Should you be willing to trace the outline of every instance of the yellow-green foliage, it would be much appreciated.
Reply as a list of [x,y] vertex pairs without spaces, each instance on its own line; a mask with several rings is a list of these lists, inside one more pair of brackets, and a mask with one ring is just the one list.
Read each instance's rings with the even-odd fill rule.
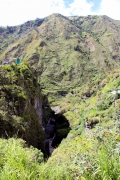
[[32,146],[28,148],[25,142],[21,139],[16,139],[12,138],[7,140],[3,139],[0,139],[0,179],[3,180],[17,180],[15,179],[21,180],[26,179],[30,180],[34,179],[35,180],[39,179],[40,173],[40,163],[43,162],[43,154],[39,150],[32,147]]
[[[67,139],[63,141],[59,148],[54,151],[52,155],[49,159],[45,167],[44,174],[44,179],[54,179],[58,178],[59,180],[66,179],[73,179],[77,180],[78,179],[83,180],[81,179],[90,180],[99,180],[103,179],[108,180],[113,180],[111,179],[119,180],[120,178],[120,172],[119,165],[120,161],[119,152],[120,154],[119,140],[117,134],[117,132],[111,132],[111,131],[106,129],[106,130],[98,126],[98,128],[97,129],[93,131],[89,130],[85,130],[85,131],[81,136],[77,136],[75,137],[71,134],[68,135]],[[50,170],[51,165],[52,169]]]
[[[115,89],[119,90],[120,86],[119,79],[120,72],[118,70],[114,70],[113,73],[109,73],[109,78],[104,81],[105,76],[102,80],[101,78],[102,86],[106,80],[106,84],[102,89],[100,85],[97,89],[95,93],[89,97],[84,97],[84,88],[80,90],[82,90],[79,95],[79,89],[75,90],[75,88],[72,93],[67,95],[65,101],[60,104],[62,109],[66,110],[65,115],[69,120],[71,124],[72,129],[67,138],[63,140],[61,145],[55,150],[45,166],[44,174],[44,179],[56,179],[63,180],[61,179],[98,180],[104,179],[107,180],[113,180],[111,179],[120,180],[120,167],[119,169],[120,160],[119,156],[120,150],[120,122],[119,124],[120,116],[120,98],[119,94],[114,95],[110,92]],[[97,86],[96,82],[92,82],[92,86]],[[90,125],[89,130],[86,125],[86,121]],[[52,166],[52,170],[50,170],[50,166]]]
[[[119,101],[120,95],[113,95],[111,92],[116,89],[119,90],[120,88],[120,71],[118,70],[114,70],[112,74],[111,72],[107,77],[103,76],[103,77],[99,79],[99,76],[96,80],[92,81],[91,79],[91,84],[89,84],[86,92],[86,84],[79,88],[77,87],[78,88],[72,90],[73,94],[69,93],[64,100],[65,101],[60,102],[61,111],[65,111],[65,115],[68,119],[70,122],[71,126],[75,126],[80,124],[83,121],[87,122],[90,124],[93,122],[100,123],[105,121],[107,123],[112,120],[114,121],[115,119],[115,113],[116,113],[118,117],[120,112],[118,105],[119,107]],[[91,92],[90,91],[93,86],[96,87],[93,94],[89,93],[87,98],[87,92]],[[98,82],[99,80],[99,85],[97,84]],[[104,82],[106,84],[103,86]],[[117,104],[117,106],[114,105]]]

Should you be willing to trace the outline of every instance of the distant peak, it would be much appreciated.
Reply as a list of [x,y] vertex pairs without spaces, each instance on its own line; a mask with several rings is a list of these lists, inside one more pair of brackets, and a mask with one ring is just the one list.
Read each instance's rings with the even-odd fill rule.
[[56,13],[54,13],[49,16],[53,16],[62,17],[60,16],[64,17],[62,14]]
[[63,14],[56,13],[54,13],[50,15],[46,18],[52,18],[52,17],[56,18],[60,18],[69,19],[67,17],[62,15]]

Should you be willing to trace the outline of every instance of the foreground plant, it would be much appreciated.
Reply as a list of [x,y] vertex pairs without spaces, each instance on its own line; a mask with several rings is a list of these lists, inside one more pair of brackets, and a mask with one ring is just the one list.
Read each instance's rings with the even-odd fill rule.
[[37,179],[39,178],[40,164],[43,160],[43,154],[37,149],[32,147],[28,148],[24,141],[21,139],[16,139],[12,138],[7,140],[3,139],[0,139],[0,180],[17,180],[15,179],[21,180],[26,179],[28,180],[33,179]]

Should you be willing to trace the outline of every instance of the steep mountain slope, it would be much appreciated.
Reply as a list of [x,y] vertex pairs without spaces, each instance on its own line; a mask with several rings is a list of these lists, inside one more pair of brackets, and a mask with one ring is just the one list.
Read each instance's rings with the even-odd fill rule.
[[0,27],[0,53],[4,51],[8,46],[16,41],[20,38],[27,34],[27,33],[33,29],[37,29],[35,28],[42,24],[42,21],[43,23],[44,19],[37,19],[34,21],[29,21],[24,24],[18,26],[14,26]]
[[[12,32],[9,29],[15,29],[15,31],[12,31],[13,36],[7,36],[6,39],[9,46],[1,51],[0,59],[3,60],[6,58],[16,57],[20,57],[24,61],[28,61],[33,66],[37,68],[39,74],[41,74],[41,82],[46,93],[50,93],[51,102],[55,94],[60,98],[66,94],[72,89],[77,86],[78,87],[82,85],[87,82],[96,75],[105,73],[105,72],[119,66],[120,49],[119,42],[119,35],[120,23],[105,16],[99,16],[77,17],[71,17],[67,18],[59,14],[54,14],[42,20],[38,20],[34,22],[29,22],[19,27],[9,28],[7,29],[8,32]],[[11,39],[14,41],[12,43]]]
[[86,17],[82,17],[74,18],[72,20],[76,25],[76,26],[80,28],[91,35],[94,39],[94,40],[98,42],[100,48],[100,44],[101,46],[100,50],[99,48],[98,60],[103,52],[104,58],[105,56],[107,61],[108,60],[111,58],[112,58],[116,61],[118,61],[120,57],[120,51],[119,53],[120,47],[120,43],[119,45],[120,39],[119,35],[120,31],[120,22],[118,21],[116,21],[106,16],[90,16]]
[[[53,107],[59,105],[59,109],[66,111],[70,110],[68,105],[64,106],[65,97],[69,102],[72,95],[76,95],[76,101],[74,97],[74,104],[79,102],[86,97],[90,97],[95,94],[100,86],[99,85],[100,81],[106,77],[109,71],[113,71],[115,68],[119,68],[120,64],[120,39],[119,35],[120,27],[120,22],[113,20],[106,16],[98,16],[76,17],[65,17],[59,14],[52,14],[52,15],[41,20],[31,21],[24,24],[20,26],[12,28],[7,28],[7,30],[2,32],[6,34],[10,34],[10,29],[15,29],[12,34],[16,34],[14,39],[12,36],[6,36],[6,40],[8,39],[9,46],[7,48],[3,48],[3,50],[0,55],[0,59],[3,60],[7,58],[19,57],[23,62],[26,61],[30,63],[37,71],[39,76],[39,80],[42,88],[49,99],[49,101]],[[12,44],[11,41],[12,38],[14,42]]]

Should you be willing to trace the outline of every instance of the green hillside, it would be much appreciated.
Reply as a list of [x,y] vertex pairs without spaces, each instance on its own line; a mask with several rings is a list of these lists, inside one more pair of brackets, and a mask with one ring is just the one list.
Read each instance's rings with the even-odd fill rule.
[[[59,14],[53,14],[48,17],[27,22],[23,25],[11,27],[0,27],[0,59],[1,63],[0,70],[0,144],[0,174],[1,180],[31,179],[41,180],[120,180],[120,92],[120,22],[112,19],[106,16],[66,17]],[[45,139],[46,141],[45,129],[50,120],[51,116],[56,122],[54,137],[50,140],[53,142],[57,141],[54,146],[55,150],[50,157],[46,159]],[[3,65],[5,59],[11,60],[14,58],[20,58],[21,66],[14,63]],[[55,115],[51,109],[57,113]]]
[[17,27],[8,27],[7,30],[3,30],[6,37],[3,41],[1,38],[1,46],[4,46],[6,38],[8,46],[2,48],[1,52],[0,59],[3,60],[7,58],[19,57],[22,61],[27,61],[33,66],[37,68],[41,78],[41,83],[47,95],[48,92],[51,102],[54,101],[53,97],[57,95],[61,98],[61,89],[67,93],[73,88],[77,86],[78,87],[89,81],[92,78],[99,74],[102,74],[109,70],[115,68],[119,68],[120,46],[119,42],[120,40],[119,34],[120,28],[120,22],[111,19],[106,16],[99,16],[77,17],[65,17],[59,14],[54,14],[42,20],[31,21]]

